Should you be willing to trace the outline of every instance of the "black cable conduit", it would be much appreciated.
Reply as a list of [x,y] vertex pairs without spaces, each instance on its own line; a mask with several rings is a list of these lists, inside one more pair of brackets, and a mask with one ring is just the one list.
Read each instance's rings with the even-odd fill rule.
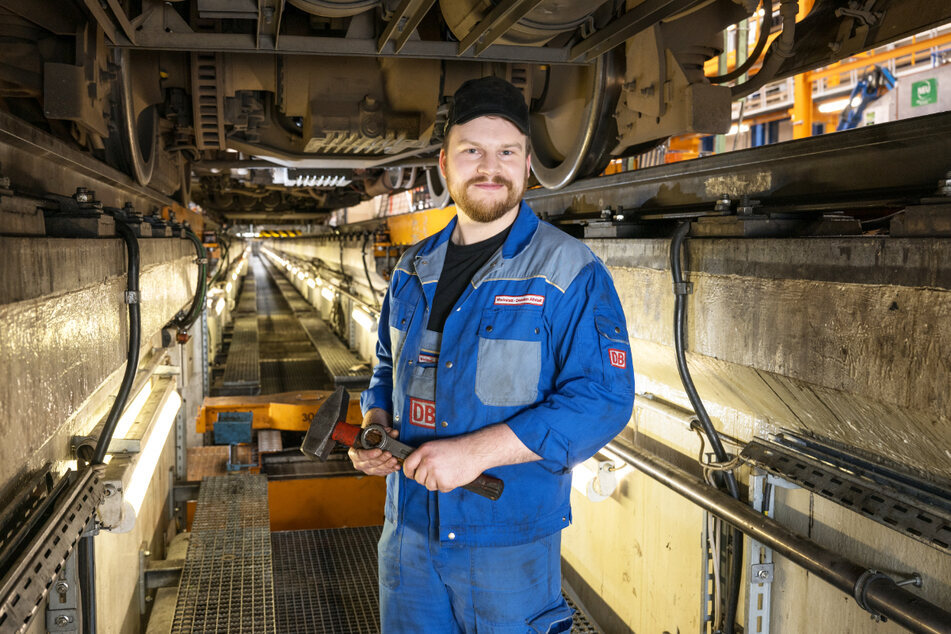
[[93,465],[103,464],[106,453],[121,414],[124,409],[137,372],[141,335],[141,324],[139,283],[140,259],[138,240],[127,224],[117,217],[115,225],[117,232],[125,242],[128,261],[127,290],[125,294],[125,300],[129,308],[129,333],[126,366],[124,375],[118,393],[106,420],[103,430],[96,445],[91,462]]
[[784,59],[793,56],[794,52],[796,21],[796,16],[798,12],[798,0],[781,0],[779,11],[782,19],[782,30],[767,52],[763,64],[757,74],[745,82],[732,87],[732,99],[737,99],[750,95],[773,79]]
[[368,232],[364,238],[362,252],[362,258],[363,266],[368,284],[373,300],[374,305],[378,307],[377,295],[371,280],[366,259],[366,250],[370,235]]
[[199,269],[196,289],[192,304],[188,313],[183,316],[177,318],[170,324],[174,326],[180,331],[186,330],[193,324],[200,314],[203,309],[207,290],[206,269],[207,265],[207,258],[203,245],[196,235],[186,225],[183,229],[183,236],[192,241],[196,249],[197,261]]
[[[728,457],[718,434],[707,412],[692,380],[686,361],[685,346],[686,296],[690,291],[683,278],[681,262],[682,247],[690,228],[690,221],[682,223],[675,232],[670,246],[670,262],[675,296],[674,325],[675,348],[678,370],[682,383],[703,430],[709,440],[717,461],[723,463],[727,461]],[[727,634],[733,634],[738,603],[743,561],[743,543],[742,534],[734,527],[732,571],[728,586],[726,611],[723,630]],[[739,489],[734,473],[730,471],[722,471],[728,493],[735,499],[739,499]]]
[[741,76],[749,70],[755,63],[763,51],[768,40],[770,32],[770,26],[772,18],[772,0],[763,0],[764,15],[761,22],[760,29],[757,42],[753,50],[745,61],[741,65],[722,75],[706,77],[710,83],[717,84],[728,82]]

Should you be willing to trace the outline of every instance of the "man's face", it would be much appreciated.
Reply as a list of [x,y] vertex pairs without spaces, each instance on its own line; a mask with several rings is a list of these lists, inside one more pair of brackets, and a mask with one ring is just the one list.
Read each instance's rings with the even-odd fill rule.
[[495,220],[519,205],[525,190],[530,167],[530,158],[526,152],[527,139],[513,123],[501,117],[483,116],[450,128],[447,146],[440,154],[440,167],[446,179],[449,191],[457,207],[472,220],[485,223]]

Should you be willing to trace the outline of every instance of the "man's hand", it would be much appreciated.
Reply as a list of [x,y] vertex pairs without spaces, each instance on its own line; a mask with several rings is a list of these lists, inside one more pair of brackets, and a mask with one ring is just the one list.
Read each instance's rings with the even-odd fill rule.
[[447,492],[470,483],[486,470],[493,467],[535,461],[541,458],[525,446],[507,424],[497,424],[463,436],[424,443],[407,457],[403,464],[403,472],[431,491]]
[[[355,468],[360,471],[369,475],[385,476],[400,469],[399,461],[388,452],[377,449],[365,450],[350,448],[348,454]],[[387,431],[391,437],[398,438],[398,431],[391,428],[391,421],[390,414],[381,408],[373,408],[366,412],[362,425],[364,427],[374,423],[382,425]]]
[[483,469],[473,455],[468,436],[427,442],[420,446],[404,461],[403,470],[407,477],[415,480],[431,491],[448,492],[473,481],[482,473]]

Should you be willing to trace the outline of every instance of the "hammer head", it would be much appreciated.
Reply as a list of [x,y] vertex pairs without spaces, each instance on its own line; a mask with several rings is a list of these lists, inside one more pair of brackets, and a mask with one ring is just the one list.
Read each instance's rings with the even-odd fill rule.
[[335,427],[340,423],[345,423],[349,405],[349,395],[343,387],[338,387],[320,407],[313,417],[309,428],[301,446],[301,450],[304,454],[322,461],[326,460],[336,443],[332,437]]

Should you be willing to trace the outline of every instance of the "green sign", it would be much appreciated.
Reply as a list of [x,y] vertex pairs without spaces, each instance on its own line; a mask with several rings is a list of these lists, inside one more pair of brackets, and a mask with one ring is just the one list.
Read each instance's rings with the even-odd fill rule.
[[926,80],[913,82],[911,88],[911,103],[912,107],[917,107],[937,103],[938,99],[937,88],[937,81],[934,77]]

